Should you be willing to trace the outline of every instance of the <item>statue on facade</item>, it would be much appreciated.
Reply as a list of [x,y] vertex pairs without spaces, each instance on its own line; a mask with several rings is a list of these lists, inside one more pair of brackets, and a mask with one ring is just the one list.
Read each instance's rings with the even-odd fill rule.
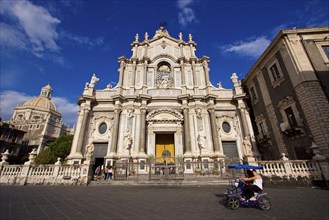
[[124,134],[125,140],[125,149],[130,150],[132,146],[133,141],[132,136],[129,130],[126,130],[126,133]]
[[147,32],[146,32],[144,36],[145,37],[145,41],[149,40],[148,39],[148,35],[149,36]]
[[88,144],[86,147],[85,157],[87,161],[91,161],[94,150],[94,144],[90,143],[92,144]]
[[169,81],[169,77],[165,75],[162,76],[161,85],[160,83],[161,88],[168,88]]
[[112,84],[110,83],[108,83],[106,87],[106,89],[112,89]]
[[192,36],[193,35],[189,34],[189,41],[193,41]]
[[133,109],[128,109],[127,119],[129,120],[130,118],[134,117],[134,114]]
[[137,33],[135,36],[135,42],[138,42],[139,40],[139,35]]
[[250,141],[248,137],[247,135],[243,141],[243,145],[245,150],[246,156],[252,156],[252,146]]
[[196,113],[196,117],[200,119],[202,118],[202,110],[200,108],[196,108],[198,109],[195,109]]
[[94,73],[89,84],[89,87],[93,87],[92,88],[96,85],[99,80],[100,79],[96,77],[95,73]]
[[179,34],[179,40],[182,41],[183,39],[182,40],[183,36],[181,31]]
[[231,77],[230,78],[234,86],[234,87],[239,86],[238,78],[236,74],[237,73],[233,73]]
[[218,88],[219,89],[223,89],[222,82],[218,82],[217,84]]
[[198,133],[197,139],[198,145],[198,146],[200,150],[205,148],[206,135],[204,131],[201,129],[200,129]]

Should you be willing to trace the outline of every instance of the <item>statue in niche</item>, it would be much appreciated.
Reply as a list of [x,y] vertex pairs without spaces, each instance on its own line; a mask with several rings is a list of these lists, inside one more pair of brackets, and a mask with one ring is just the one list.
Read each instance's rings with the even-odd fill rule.
[[169,81],[169,77],[165,75],[164,76],[163,74],[162,79],[160,84],[161,88],[168,88]]
[[205,148],[206,136],[205,132],[200,128],[198,134],[197,138],[198,146],[200,150]]
[[133,141],[132,136],[129,130],[126,130],[126,133],[124,134],[125,140],[125,149],[130,150],[132,146]]
[[92,144],[88,144],[86,147],[86,151],[85,156],[86,160],[91,161],[94,150],[94,144],[90,143]]
[[196,117],[200,119],[202,119],[202,110],[199,108],[195,110],[196,112]]
[[167,88],[171,87],[172,83],[172,79],[170,75],[170,67],[166,65],[161,65],[158,69],[158,71],[156,81],[157,88]]
[[127,119],[129,120],[130,119],[135,116],[134,115],[133,109],[128,109]]
[[100,79],[96,77],[95,73],[94,73],[89,84],[89,87],[94,87],[97,83],[99,80]]
[[170,68],[166,65],[163,65],[159,67],[158,71],[161,72],[170,72]]
[[243,145],[245,150],[246,156],[252,156],[252,146],[248,136],[246,136],[243,141]]

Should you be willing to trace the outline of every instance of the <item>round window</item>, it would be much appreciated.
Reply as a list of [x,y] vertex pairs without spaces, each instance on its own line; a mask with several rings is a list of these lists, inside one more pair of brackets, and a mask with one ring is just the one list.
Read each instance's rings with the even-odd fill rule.
[[104,134],[106,132],[107,128],[107,124],[106,123],[102,123],[100,124],[98,129],[100,134]]
[[227,122],[223,122],[222,127],[224,131],[224,132],[229,133],[231,131],[231,127],[229,123]]

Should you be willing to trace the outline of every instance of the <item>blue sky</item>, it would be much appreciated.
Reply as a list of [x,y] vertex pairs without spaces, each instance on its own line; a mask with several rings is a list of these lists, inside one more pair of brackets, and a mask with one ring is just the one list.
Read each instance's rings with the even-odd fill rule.
[[186,42],[189,33],[193,34],[193,39],[197,44],[196,56],[200,58],[204,56],[210,56],[210,80],[214,86],[221,81],[224,88],[233,88],[229,78],[234,71],[241,80],[258,58],[281,29],[329,26],[329,2],[320,0],[312,1],[295,0],[257,1],[222,1],[192,0],[142,1],[138,0],[132,1],[125,0],[119,1],[94,0],[82,1],[75,0],[31,1],[19,0],[13,1],[1,0],[0,5],[0,107],[0,116],[5,120],[9,120],[16,105],[21,104],[33,97],[38,96],[41,88],[50,82],[53,90],[52,98],[63,117],[63,121],[72,126],[76,120],[78,107],[76,101],[82,93],[85,83],[89,81],[94,72],[100,80],[95,89],[104,89],[108,83],[116,85],[118,78],[118,57],[123,56],[131,58],[131,45],[137,32],[142,37],[147,31],[152,38],[161,21],[165,21],[170,35],[176,38],[181,31]]

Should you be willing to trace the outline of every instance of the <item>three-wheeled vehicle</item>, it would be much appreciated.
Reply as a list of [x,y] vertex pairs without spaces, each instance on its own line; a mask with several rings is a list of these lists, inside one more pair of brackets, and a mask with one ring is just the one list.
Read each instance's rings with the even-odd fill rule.
[[[252,206],[257,207],[263,210],[269,210],[271,207],[271,203],[268,197],[264,195],[268,195],[262,191],[259,193],[255,193],[256,199],[257,200],[245,200],[245,196],[244,187],[246,183],[239,179],[235,179],[237,180],[230,181],[230,184],[224,194],[224,205],[228,208],[230,208],[234,210],[238,209],[241,205],[246,206]],[[229,165],[228,168],[237,169],[243,169],[245,173],[245,175],[247,170],[263,170],[263,167],[259,166],[254,166],[242,164],[232,164],[234,165]]]

